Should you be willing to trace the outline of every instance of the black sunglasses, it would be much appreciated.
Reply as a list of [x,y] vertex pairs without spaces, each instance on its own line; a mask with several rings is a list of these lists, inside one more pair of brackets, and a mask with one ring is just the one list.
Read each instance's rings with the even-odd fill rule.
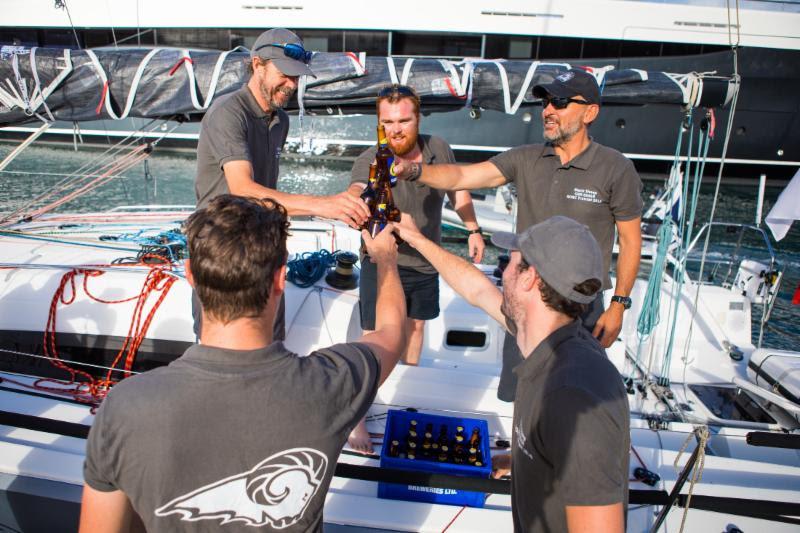
[[560,110],[567,108],[570,103],[574,103],[582,105],[590,105],[590,103],[584,100],[580,100],[573,98],[564,97],[560,97],[548,95],[541,99],[541,104],[544,109],[549,105],[552,105],[555,109]]
[[272,44],[266,44],[258,47],[256,51],[266,47],[273,47],[282,48],[285,56],[295,60],[301,61],[306,64],[310,62],[313,56],[313,52],[305,50],[301,44],[291,43],[284,43],[282,44],[274,43]]
[[407,97],[418,98],[418,96],[414,90],[408,86],[396,84],[393,84],[382,88],[378,94],[378,98],[385,98],[396,94]]

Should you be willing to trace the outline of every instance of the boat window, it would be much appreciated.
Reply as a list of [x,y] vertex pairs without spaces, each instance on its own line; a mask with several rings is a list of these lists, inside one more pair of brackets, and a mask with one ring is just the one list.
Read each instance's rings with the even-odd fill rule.
[[27,47],[38,46],[39,42],[37,31],[32,29],[10,28],[3,29],[0,29],[0,45],[25,46]]
[[294,30],[304,42],[305,49],[321,52],[345,52],[345,32],[341,31],[327,30],[305,30],[300,29]]
[[539,38],[535,37],[492,35],[486,35],[486,41],[485,58],[492,59],[504,58],[513,59],[530,59],[535,58]]
[[621,56],[624,57],[657,57],[661,55],[661,43],[641,41],[623,41],[622,45]]
[[460,34],[437,34],[417,32],[398,32],[392,32],[392,55],[409,56],[424,56],[462,58],[467,57],[480,57],[482,39],[480,35]]
[[486,345],[487,336],[485,332],[477,331],[451,330],[447,332],[445,345],[451,347],[465,347],[484,348]]
[[224,50],[229,48],[230,44],[230,31],[225,29],[217,29],[199,28],[171,29],[158,29],[156,33],[156,41],[159,46],[166,46],[186,48],[196,48],[216,50]]
[[388,55],[388,42],[389,44],[388,32],[366,31],[345,31],[345,51],[354,52],[364,52],[370,55],[384,56]]
[[556,37],[543,37],[540,37],[538,56],[537,59],[541,60],[562,59],[576,59],[581,57],[582,39],[578,38]]
[[583,46],[582,58],[604,58],[615,59],[620,56],[621,41],[617,40],[601,39],[590,39],[584,39]]

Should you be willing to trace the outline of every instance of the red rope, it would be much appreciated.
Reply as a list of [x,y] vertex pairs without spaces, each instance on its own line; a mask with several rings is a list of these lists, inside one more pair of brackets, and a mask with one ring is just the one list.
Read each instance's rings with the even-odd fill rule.
[[104,82],[104,83],[102,91],[101,98],[100,102],[96,108],[96,115],[100,114],[103,107],[106,99],[106,95],[108,91],[109,85],[110,82],[108,80]]
[[462,507],[442,531],[442,533],[445,533],[453,524],[458,518],[462,512],[466,509],[466,506],[462,506]]
[[[124,357],[123,378],[130,376],[138,349],[145,338],[153,317],[177,278],[169,274],[172,265],[163,258],[157,257],[165,263],[155,265],[141,262],[140,265],[150,267],[139,294],[131,297],[112,300],[102,299],[92,294],[88,285],[89,279],[101,276],[106,272],[90,268],[76,268],[64,274],[52,299],[45,328],[43,349],[53,365],[69,374],[69,380],[62,380],[51,378],[42,378],[33,383],[33,387],[53,393],[71,395],[78,401],[98,406],[115,381],[112,375],[118,364]],[[77,294],[75,280],[79,276],[83,276],[82,286],[85,293],[92,300],[105,304],[113,304],[136,301],[130,326],[124,342],[114,359],[104,379],[98,379],[87,372],[71,367],[60,359],[56,344],[57,311],[59,303],[66,306],[74,302]],[[153,292],[160,294],[142,321],[145,305]],[[113,267],[118,265],[91,265],[95,266]],[[152,258],[144,255],[142,261]],[[50,382],[59,386],[44,385]]]
[[193,60],[189,57],[182,57],[181,59],[177,61],[175,65],[173,66],[169,72],[169,76],[172,76],[184,62],[187,62],[193,65]]
[[456,98],[462,99],[466,99],[466,94],[462,95],[458,95],[451,82],[450,78],[444,78],[445,83],[447,86],[452,96]]

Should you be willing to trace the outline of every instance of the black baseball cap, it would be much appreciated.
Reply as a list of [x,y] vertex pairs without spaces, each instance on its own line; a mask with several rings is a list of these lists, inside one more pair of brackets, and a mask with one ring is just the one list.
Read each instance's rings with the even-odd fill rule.
[[532,92],[534,97],[539,98],[543,98],[548,95],[565,98],[580,96],[591,104],[600,104],[600,91],[597,81],[593,75],[582,69],[576,68],[572,68],[556,76],[551,83],[534,85]]

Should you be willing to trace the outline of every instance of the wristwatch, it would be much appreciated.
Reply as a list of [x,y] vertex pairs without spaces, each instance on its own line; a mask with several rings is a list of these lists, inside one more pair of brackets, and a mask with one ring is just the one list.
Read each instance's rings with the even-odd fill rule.
[[476,234],[482,234],[482,228],[480,227],[477,228],[472,230],[467,230],[467,231],[469,235]]
[[614,295],[611,299],[612,302],[616,302],[622,304],[625,310],[630,309],[632,302],[631,298],[626,296]]

